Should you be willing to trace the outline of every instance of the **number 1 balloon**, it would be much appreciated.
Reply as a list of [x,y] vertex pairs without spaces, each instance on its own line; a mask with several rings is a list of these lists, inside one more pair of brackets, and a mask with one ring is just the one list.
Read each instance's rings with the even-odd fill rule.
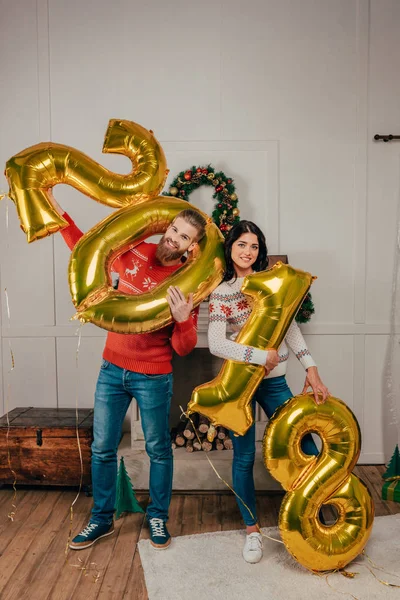
[[[278,350],[294,317],[309,289],[313,280],[312,275],[279,262],[270,269],[246,276],[241,291],[249,297],[253,305],[250,316],[237,337],[236,342],[262,349],[274,348]],[[211,420],[214,426],[221,425],[240,435],[244,435],[253,422],[251,402],[252,396],[266,374],[264,366],[247,363],[238,363],[231,360],[225,360],[219,373],[215,379],[195,388],[188,406],[188,411],[201,413]]]

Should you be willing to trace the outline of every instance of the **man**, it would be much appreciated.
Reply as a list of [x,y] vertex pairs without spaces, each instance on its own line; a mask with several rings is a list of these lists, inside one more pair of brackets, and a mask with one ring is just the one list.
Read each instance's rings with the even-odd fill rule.
[[[94,410],[94,440],[92,446],[92,477],[94,505],[89,523],[70,543],[70,549],[79,550],[92,546],[98,539],[113,534],[113,518],[116,496],[117,450],[124,418],[132,398],[136,399],[139,406],[147,453],[150,459],[150,477],[149,488],[151,500],[146,511],[152,545],[158,549],[168,548],[171,540],[166,524],[172,489],[173,461],[169,428],[169,415],[172,392],[172,350],[183,356],[192,351],[197,341],[197,327],[198,308],[193,312],[193,294],[186,300],[178,287],[169,287],[167,297],[174,324],[154,332],[139,334],[121,334],[109,332],[103,354],[103,359],[96,387]],[[111,269],[119,274],[118,291],[128,294],[147,292],[177,270],[183,263],[183,255],[193,250],[204,234],[206,221],[198,212],[188,209],[180,212],[157,244],[141,243],[115,260]],[[50,193],[55,207],[70,224],[61,232],[71,251],[83,234],[68,215],[61,209]]]

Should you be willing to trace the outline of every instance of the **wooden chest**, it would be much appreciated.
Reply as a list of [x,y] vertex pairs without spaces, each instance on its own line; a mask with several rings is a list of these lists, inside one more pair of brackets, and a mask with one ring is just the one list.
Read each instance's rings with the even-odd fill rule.
[[[8,447],[10,453],[11,467],[16,472],[17,484],[73,486],[79,485],[81,474],[81,468],[76,430],[76,414],[74,409],[28,408],[14,408],[9,414],[10,427],[7,445],[7,435],[8,427],[6,414],[0,420],[0,484],[13,484],[14,478],[9,468],[8,457]],[[88,487],[91,482],[91,445],[93,437],[93,409],[81,409],[78,413],[78,427],[83,463],[83,486]]]

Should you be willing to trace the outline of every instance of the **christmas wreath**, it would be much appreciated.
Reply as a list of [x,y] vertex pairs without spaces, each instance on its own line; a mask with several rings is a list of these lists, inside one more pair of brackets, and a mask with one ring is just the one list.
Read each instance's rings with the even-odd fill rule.
[[[205,185],[214,187],[213,199],[215,200],[215,206],[212,215],[212,219],[225,237],[234,224],[240,221],[238,205],[238,200],[233,179],[226,176],[222,171],[216,172],[210,164],[206,167],[199,167],[193,166],[189,169],[185,171],[181,171],[173,180],[169,187],[169,190],[163,195],[174,196],[188,201],[191,193],[198,188]],[[315,312],[311,294],[308,293],[299,310],[295,318],[298,323],[307,323]]]
[[187,201],[191,193],[196,189],[204,185],[211,186],[214,188],[213,198],[215,199],[215,206],[212,214],[212,218],[225,237],[235,223],[240,222],[239,213],[239,209],[237,208],[238,200],[233,179],[227,176],[222,172],[215,172],[213,166],[209,165],[206,167],[193,167],[185,171],[180,172],[173,180],[166,195],[170,195],[178,197]]

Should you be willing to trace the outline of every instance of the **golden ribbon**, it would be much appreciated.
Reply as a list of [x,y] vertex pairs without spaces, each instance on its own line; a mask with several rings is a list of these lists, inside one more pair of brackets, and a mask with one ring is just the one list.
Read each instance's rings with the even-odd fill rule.
[[400,476],[396,476],[386,479],[386,483],[387,482],[391,481],[392,482],[386,489],[386,500],[393,501],[395,501],[394,497],[396,488],[400,480]]

